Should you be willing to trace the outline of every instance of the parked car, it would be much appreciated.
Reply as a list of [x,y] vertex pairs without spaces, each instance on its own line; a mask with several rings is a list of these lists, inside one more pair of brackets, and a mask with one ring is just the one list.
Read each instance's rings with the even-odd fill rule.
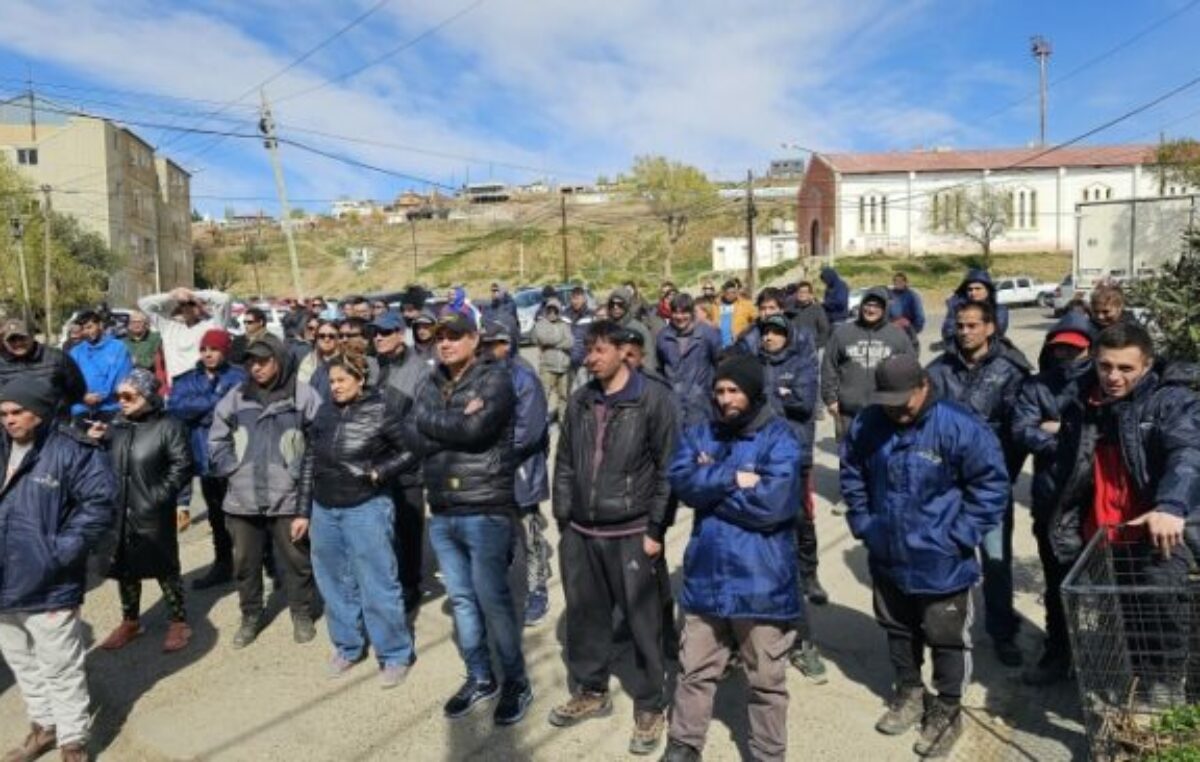
[[1045,303],[1046,294],[1053,291],[1053,286],[1040,283],[1034,279],[1027,276],[1016,276],[1018,277],[1003,278],[996,281],[996,298],[998,304],[1008,306],[1029,306]]

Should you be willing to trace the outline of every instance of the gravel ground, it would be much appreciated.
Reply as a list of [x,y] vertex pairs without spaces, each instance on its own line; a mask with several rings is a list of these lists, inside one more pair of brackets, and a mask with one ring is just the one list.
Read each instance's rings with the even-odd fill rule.
[[[615,759],[626,755],[633,706],[614,678],[614,716],[565,730],[553,729],[544,718],[566,695],[566,672],[562,661],[563,603],[556,572],[551,591],[551,615],[541,626],[525,630],[525,647],[536,696],[527,720],[512,729],[496,729],[486,711],[453,723],[442,718],[441,704],[458,686],[464,673],[452,641],[452,626],[441,595],[430,595],[414,620],[419,658],[403,687],[383,693],[371,662],[363,662],[337,682],[324,677],[329,648],[323,625],[314,644],[293,645],[287,613],[280,594],[271,597],[272,622],[253,646],[236,652],[229,645],[239,617],[232,588],[192,595],[188,602],[196,635],[188,651],[170,656],[159,653],[166,622],[156,587],[148,582],[144,596],[146,635],[118,654],[90,652],[88,663],[95,713],[94,749],[103,760],[526,760]],[[829,419],[819,422],[816,470],[822,579],[832,598],[830,605],[810,610],[815,633],[830,669],[830,683],[816,687],[791,671],[789,720],[791,757],[816,760],[908,760],[914,735],[887,739],[871,729],[890,690],[891,674],[880,629],[873,623],[864,551],[832,512],[829,496],[836,496],[836,458]],[[1076,699],[1071,686],[1035,692],[1020,685],[1017,671],[1005,668],[994,659],[980,620],[976,622],[975,680],[965,700],[969,723],[954,757],[964,760],[1067,760],[1084,755]],[[1016,582],[1018,609],[1026,621],[1020,639],[1028,661],[1037,658],[1041,636],[1040,574],[1027,511],[1028,474],[1024,474],[1017,487]],[[705,756],[712,761],[746,758],[744,680],[737,674],[720,686]],[[120,619],[115,584],[107,581],[92,590],[84,608],[90,643],[101,639]],[[26,723],[19,694],[8,671],[0,665],[0,747],[19,740]],[[1049,322],[1040,309],[1013,311],[1012,339],[1033,360]],[[202,572],[211,558],[207,525],[201,522],[183,536],[182,563],[189,580]],[[666,546],[676,585],[691,518],[685,509]],[[616,675],[632,668],[628,652],[617,655]],[[941,320],[932,313],[926,348]]]

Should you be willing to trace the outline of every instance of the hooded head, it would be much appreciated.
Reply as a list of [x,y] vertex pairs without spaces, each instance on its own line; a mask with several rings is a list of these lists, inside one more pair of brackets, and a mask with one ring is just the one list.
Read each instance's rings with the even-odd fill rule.
[[821,269],[819,276],[822,282],[827,286],[831,285],[841,278],[833,267],[825,266]]
[[987,291],[989,301],[995,303],[995,286],[987,270],[978,268],[974,268],[969,270],[957,289],[954,294],[964,299],[969,299],[968,294],[970,284],[982,284]]
[[[1084,349],[1090,349],[1095,340],[1095,331],[1087,315],[1083,313],[1071,311],[1065,314],[1047,333],[1045,343],[1038,357],[1039,370],[1045,371],[1053,367],[1069,370],[1077,365],[1085,365],[1090,361],[1086,357],[1081,360],[1079,356]],[[1064,362],[1058,359],[1070,354],[1073,358]]]
[[[290,354],[282,341],[273,334],[267,333],[266,335],[255,339],[249,343],[245,351],[249,375],[247,383],[256,388],[266,391],[272,391],[284,387],[290,380],[293,375],[293,365],[290,359]],[[254,369],[256,360],[271,358],[275,360],[278,370],[271,380],[264,382],[260,382]]]
[[[864,293],[859,308],[858,323],[865,325],[875,325],[885,321],[886,317],[889,299],[889,293],[887,287],[877,286],[869,289]],[[877,319],[868,321],[863,308],[869,303],[867,302],[878,302],[881,308]]]

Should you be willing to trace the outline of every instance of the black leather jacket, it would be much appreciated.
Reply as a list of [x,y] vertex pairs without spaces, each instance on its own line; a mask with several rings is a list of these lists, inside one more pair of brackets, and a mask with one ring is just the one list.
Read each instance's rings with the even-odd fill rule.
[[668,479],[667,472],[674,446],[676,418],[668,387],[636,372],[627,387],[611,401],[602,440],[597,444],[598,423],[594,408],[601,393],[598,384],[594,381],[572,394],[557,445],[552,508],[558,522],[571,521],[586,527],[619,526],[645,520],[648,536],[661,541],[667,526]]
[[[444,366],[438,365],[417,389],[412,413],[404,421],[405,438],[409,447],[421,457],[428,502],[433,513],[450,515],[507,514],[515,511],[514,481],[518,462],[513,449],[516,401],[510,373],[500,364],[477,360],[458,381],[451,380]],[[477,398],[483,402],[482,408],[467,416],[464,411],[469,402]]]
[[332,399],[323,402],[312,425],[303,463],[302,480],[311,478],[313,499],[327,509],[357,506],[385,491],[388,481],[411,466],[415,458],[405,446],[402,427],[403,413],[399,406],[399,398],[368,389],[360,398],[345,405],[336,404]]
[[72,404],[81,402],[86,390],[86,385],[80,369],[73,359],[61,350],[38,343],[25,356],[18,358],[9,353],[4,347],[0,345],[0,389],[15,377],[28,376],[45,379],[51,386],[59,400],[60,409],[64,416]]

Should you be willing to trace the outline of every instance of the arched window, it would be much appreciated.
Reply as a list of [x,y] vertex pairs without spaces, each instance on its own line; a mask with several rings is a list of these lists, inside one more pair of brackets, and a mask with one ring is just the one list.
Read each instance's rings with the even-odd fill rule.
[[1029,188],[1018,188],[1009,192],[1007,201],[1009,222],[1009,228],[1016,230],[1030,230],[1036,228],[1038,223],[1037,196],[1037,191]]
[[1082,199],[1084,202],[1093,201],[1110,200],[1112,197],[1112,188],[1102,183],[1092,183],[1084,188],[1082,192]]
[[872,193],[859,197],[859,221],[860,231],[864,233],[877,234],[887,232],[887,199],[885,195]]

